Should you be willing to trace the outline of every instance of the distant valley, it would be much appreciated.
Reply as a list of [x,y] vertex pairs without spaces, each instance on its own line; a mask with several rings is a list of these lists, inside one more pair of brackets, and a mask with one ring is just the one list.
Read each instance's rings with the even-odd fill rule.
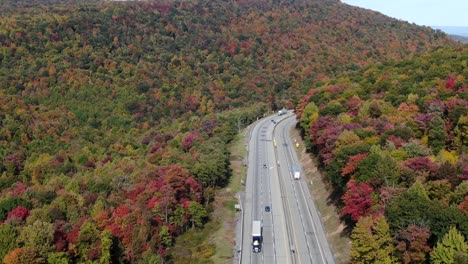
[[468,27],[460,26],[432,26],[432,28],[437,29],[439,29],[450,35],[456,35],[461,36],[468,37]]
[[463,43],[468,43],[468,27],[460,26],[432,26],[432,28],[441,30],[442,31],[448,34],[454,39]]

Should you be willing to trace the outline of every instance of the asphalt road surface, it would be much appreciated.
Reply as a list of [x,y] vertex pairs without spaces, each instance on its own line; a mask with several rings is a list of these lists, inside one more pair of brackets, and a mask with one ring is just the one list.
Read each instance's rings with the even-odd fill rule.
[[[235,263],[335,263],[333,255],[328,244],[318,212],[312,199],[301,171],[301,179],[293,179],[292,167],[294,163],[299,165],[294,147],[296,147],[288,132],[296,125],[295,116],[291,113],[280,116],[272,115],[255,123],[250,131],[248,145],[247,178],[245,184],[245,191],[240,198],[242,207],[237,229]],[[252,249],[252,221],[262,221],[262,230],[263,238],[261,252],[255,253]]]

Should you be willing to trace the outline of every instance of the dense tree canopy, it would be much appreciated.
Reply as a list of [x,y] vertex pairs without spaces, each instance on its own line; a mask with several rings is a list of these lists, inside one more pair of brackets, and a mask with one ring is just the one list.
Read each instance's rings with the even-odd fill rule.
[[[380,205],[375,197],[382,186],[405,184],[410,187],[415,181],[436,179],[442,181],[428,187],[430,196],[441,200],[441,205],[456,204],[453,210],[464,210],[464,189],[458,186],[467,177],[462,165],[466,160],[459,151],[466,143],[466,97],[455,95],[467,87],[463,63],[454,63],[452,67],[438,67],[451,59],[460,61],[467,50],[435,52],[430,64],[413,65],[408,60],[400,63],[404,70],[396,74],[380,74],[388,67],[384,64],[368,67],[383,59],[399,60],[444,45],[455,45],[445,34],[346,5],[334,0],[316,1],[134,1],[26,1],[0,0],[0,244],[0,261],[7,263],[156,263],[170,259],[168,251],[178,235],[201,227],[208,219],[213,190],[226,185],[231,175],[227,145],[240,130],[272,110],[297,104],[304,135],[314,138],[309,149],[319,150],[334,181],[344,194],[349,179],[357,180],[358,186],[374,187],[372,209],[378,210]],[[417,158],[439,154],[450,164],[452,173],[445,177],[439,171],[439,161],[424,167]],[[368,214],[370,193],[366,192],[363,206],[367,214],[352,213],[355,219]],[[211,245],[200,243],[205,256],[212,254]],[[351,74],[341,83],[331,80],[342,73]],[[393,170],[378,178],[372,173]],[[448,187],[454,194],[440,195]],[[363,76],[350,73],[361,68]],[[447,226],[438,226],[440,236]],[[311,87],[328,87],[319,92]],[[405,126],[396,126],[403,120],[407,121]],[[466,227],[458,226],[460,232],[466,232]],[[409,158],[416,158],[401,166]]]
[[468,156],[466,151],[464,121],[468,115],[468,69],[465,64],[468,59],[468,47],[440,48],[426,54],[401,61],[386,61],[349,74],[343,75],[312,87],[297,106],[297,117],[311,150],[319,156],[329,179],[341,196],[342,214],[350,216],[352,227],[357,222],[352,235],[355,263],[367,258],[373,258],[372,252],[363,252],[361,235],[364,223],[371,225],[368,218],[371,213],[383,213],[396,246],[396,255],[402,263],[421,263],[429,260],[428,253],[432,250],[431,259],[438,263],[449,263],[435,259],[447,258],[440,249],[435,250],[436,242],[442,240],[448,231],[455,227],[464,238],[468,237],[467,225],[468,219],[465,200],[468,193],[465,186]]

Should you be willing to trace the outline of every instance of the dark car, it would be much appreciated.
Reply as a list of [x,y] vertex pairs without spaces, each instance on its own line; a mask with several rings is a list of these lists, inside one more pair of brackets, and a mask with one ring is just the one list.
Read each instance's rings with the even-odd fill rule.
[[266,212],[270,212],[271,209],[270,206],[265,206],[265,210]]
[[263,168],[267,168],[267,165],[265,164],[263,164]]

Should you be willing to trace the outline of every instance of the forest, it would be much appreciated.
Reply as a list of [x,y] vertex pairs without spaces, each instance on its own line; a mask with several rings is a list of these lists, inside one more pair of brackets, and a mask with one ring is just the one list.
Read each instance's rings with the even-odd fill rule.
[[[208,220],[215,191],[228,183],[231,175],[228,145],[239,131],[268,112],[284,106],[296,109],[304,135],[309,141],[309,149],[320,156],[338,195],[343,197],[343,212],[351,224],[372,226],[377,219],[388,224],[392,235],[413,230],[408,225],[413,224],[428,247],[434,247],[452,225],[455,233],[467,236],[466,217],[466,148],[466,48],[460,48],[442,32],[389,18],[377,13],[348,6],[334,0],[286,1],[164,1],[150,2],[66,1],[24,1],[0,0],[0,259],[5,263],[175,263],[178,257],[167,253],[178,236],[189,230],[202,228]],[[353,190],[365,190],[364,203],[354,203]],[[375,171],[386,171],[396,167],[393,175],[375,179]],[[422,211],[419,219],[400,214],[415,209]],[[416,57],[442,46],[451,46],[453,50],[440,48],[426,57]],[[198,256],[201,263],[209,263],[209,257]],[[420,200],[416,209],[403,207],[416,205],[411,199]],[[414,246],[402,237],[398,242]],[[339,124],[330,132],[329,124]]]
[[464,263],[468,260],[466,239],[468,235],[468,78],[468,46],[453,48],[439,48],[427,54],[407,60],[382,62],[332,80],[310,90],[300,101],[297,107],[297,116],[309,150],[318,156],[327,178],[332,184],[343,217],[352,228],[351,237],[352,242],[351,257],[355,263]]

